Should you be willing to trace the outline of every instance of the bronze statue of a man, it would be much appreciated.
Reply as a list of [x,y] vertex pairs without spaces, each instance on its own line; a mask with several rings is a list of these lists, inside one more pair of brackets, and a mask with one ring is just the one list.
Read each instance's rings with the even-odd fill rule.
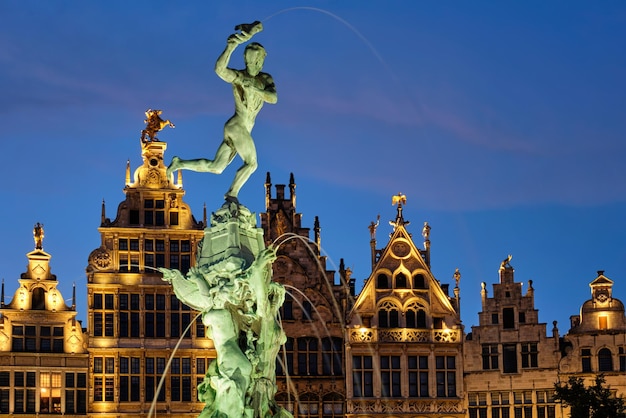
[[208,172],[219,174],[229,165],[237,154],[243,159],[243,165],[237,170],[234,180],[225,195],[227,201],[238,202],[238,193],[243,185],[257,168],[257,156],[254,142],[251,133],[257,115],[265,102],[273,104],[277,102],[277,95],[273,79],[270,75],[261,71],[266,55],[265,49],[259,44],[255,42],[251,43],[245,48],[244,57],[246,68],[242,70],[233,69],[228,67],[231,56],[237,46],[251,39],[253,35],[262,30],[262,24],[258,21],[251,24],[238,25],[235,29],[242,32],[230,35],[225,49],[216,62],[215,69],[217,75],[225,81],[232,84],[235,103],[235,113],[226,123],[224,127],[224,138],[217,151],[213,160],[201,159],[183,160],[175,156],[167,170],[168,179],[174,171],[184,169],[199,172]]

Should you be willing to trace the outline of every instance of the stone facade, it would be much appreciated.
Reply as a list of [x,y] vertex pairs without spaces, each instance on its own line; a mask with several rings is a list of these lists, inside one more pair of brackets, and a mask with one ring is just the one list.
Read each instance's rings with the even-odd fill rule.
[[42,245],[43,233],[40,228],[41,235],[35,250],[27,254],[28,262],[27,270],[18,281],[19,286],[10,302],[5,305],[3,280],[0,307],[0,415],[5,416],[33,416],[41,414],[62,414],[69,417],[84,415],[87,411],[87,400],[89,365],[87,350],[87,336],[83,331],[81,323],[77,319],[74,293],[71,306],[67,306],[63,297],[57,289],[58,283],[56,276],[51,273],[50,264],[51,255],[44,251]]
[[440,283],[430,271],[430,228],[426,223],[423,231],[425,250],[418,249],[413,242],[402,215],[402,201],[398,201],[398,211],[389,243],[381,250],[376,249],[375,234],[377,223],[371,226],[373,268],[349,315],[346,346],[346,370],[347,416],[352,417],[391,415],[401,417],[429,416],[446,417],[465,417],[463,406],[463,331],[459,312],[460,298],[458,286],[459,272],[455,274],[457,284],[452,297],[448,295],[448,286]]
[[296,185],[292,173],[289,185],[289,196],[285,197],[285,185],[276,184],[276,194],[273,198],[271,179],[268,172],[265,186],[266,192],[266,211],[261,214],[261,222],[267,247],[271,245],[276,248],[278,257],[273,266],[273,279],[285,286],[287,292],[284,304],[280,312],[280,317],[287,340],[277,359],[277,380],[278,392],[276,398],[282,405],[296,416],[317,417],[337,417],[345,415],[344,347],[345,313],[354,297],[354,282],[350,277],[350,271],[345,269],[342,261],[339,267],[339,274],[326,268],[326,257],[321,254],[321,231],[319,219],[315,217],[313,241],[310,237],[310,229],[302,226],[302,215],[296,211]]

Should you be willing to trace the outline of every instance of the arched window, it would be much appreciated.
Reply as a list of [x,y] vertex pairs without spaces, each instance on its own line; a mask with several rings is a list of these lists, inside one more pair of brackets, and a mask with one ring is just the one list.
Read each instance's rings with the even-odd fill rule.
[[389,289],[389,283],[387,275],[380,273],[377,277],[377,289]]
[[338,393],[330,393],[325,395],[323,399],[323,418],[338,418],[344,416],[344,398]]
[[406,328],[426,328],[426,311],[423,306],[416,302],[411,302],[406,308],[405,314],[406,322]]
[[302,311],[303,309],[302,318],[304,320],[312,320],[313,318],[313,308],[311,303],[307,300],[304,300],[302,306]]
[[414,276],[414,288],[417,289],[426,289],[426,282],[425,277],[423,274],[419,273]]
[[36,287],[38,288],[33,289],[32,296],[32,302],[31,309],[36,310],[45,310],[45,303],[46,293],[44,289],[40,287]]
[[607,371],[613,371],[612,352],[607,348],[602,348],[598,353],[598,367],[600,372]]
[[407,280],[406,276],[402,273],[400,273],[396,275],[395,282],[395,287],[401,289],[406,289],[407,287]]
[[318,396],[312,393],[305,393],[299,396],[298,403],[298,415],[301,417],[317,417],[319,413],[319,400]]
[[389,301],[384,301],[380,306],[378,312],[378,326],[382,328],[397,328],[399,325],[399,311],[396,305]]
[[283,320],[292,320],[294,319],[293,312],[293,297],[288,293],[285,294],[284,302],[281,307],[279,313],[280,311],[280,319]]

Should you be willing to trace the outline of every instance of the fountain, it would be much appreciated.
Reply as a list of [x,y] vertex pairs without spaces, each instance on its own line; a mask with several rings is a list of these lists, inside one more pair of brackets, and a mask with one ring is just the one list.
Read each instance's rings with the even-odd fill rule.
[[229,36],[226,48],[216,62],[216,73],[224,80],[232,84],[235,101],[235,114],[225,123],[223,140],[213,160],[204,159],[184,160],[175,156],[167,170],[168,178],[172,179],[172,172],[183,169],[220,174],[238,153],[245,163],[238,169],[230,189],[226,192],[224,205],[214,212],[198,247],[196,263],[184,277],[179,270],[160,268],[164,280],[170,282],[179,300],[201,313],[202,319],[215,346],[217,357],[210,365],[204,380],[198,387],[199,400],[207,404],[199,417],[245,417],[250,418],[291,417],[290,413],[276,403],[275,366],[277,354],[286,337],[277,320],[278,312],[284,300],[285,290],[280,284],[272,282],[272,263],[276,258],[275,248],[264,246],[263,229],[256,227],[256,215],[238,201],[239,190],[257,167],[256,153],[251,131],[256,117],[264,102],[275,103],[277,98],[273,80],[270,75],[261,71],[266,52],[259,43],[249,43],[244,54],[246,70],[238,70],[227,68],[231,55],[236,48],[264,28],[259,21],[249,24],[235,26],[238,32]]

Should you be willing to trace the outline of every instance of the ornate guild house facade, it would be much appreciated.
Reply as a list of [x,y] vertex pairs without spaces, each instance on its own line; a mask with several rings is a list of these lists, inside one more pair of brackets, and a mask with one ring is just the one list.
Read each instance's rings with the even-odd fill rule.
[[[433,276],[430,264],[430,227],[426,222],[422,229],[423,244],[417,245],[403,215],[405,196],[393,196],[397,209],[388,242],[378,249],[376,235],[379,222],[370,224],[371,271],[358,295],[351,273],[342,260],[336,271],[330,270],[321,251],[321,221],[315,216],[312,227],[303,226],[302,215],[296,211],[296,184],[292,174],[287,185],[273,184],[268,172],[265,184],[265,210],[259,215],[266,245],[274,245],[278,254],[273,266],[273,278],[288,290],[279,316],[287,338],[276,360],[277,401],[298,418],[372,417],[385,416],[420,418],[563,418],[570,414],[552,399],[554,384],[577,375],[589,383],[601,372],[617,395],[626,395],[626,320],[623,303],[613,294],[613,281],[601,272],[590,282],[591,298],[583,303],[579,314],[571,317],[571,329],[561,336],[554,322],[549,331],[535,306],[533,282],[517,283],[510,257],[502,262],[490,291],[485,282],[475,295],[483,301],[477,324],[466,330],[461,322],[460,272],[452,272],[453,287]],[[43,225],[34,225],[35,249],[27,254],[27,271],[7,285],[17,287],[5,304],[5,282],[0,301],[0,416],[21,417],[42,415],[132,417],[142,416],[197,417],[205,405],[197,400],[197,388],[217,353],[197,312],[180,302],[157,268],[177,268],[184,273],[195,264],[197,243],[205,236],[206,214],[198,222],[183,199],[182,175],[168,179],[163,161],[167,143],[154,140],[141,142],[142,164],[133,171],[127,162],[124,194],[113,219],[107,218],[103,201],[97,248],[88,255],[86,287],[74,290],[87,300],[86,324],[81,324],[73,295],[70,307],[57,289],[58,282],[50,267],[51,255],[43,251]]]

